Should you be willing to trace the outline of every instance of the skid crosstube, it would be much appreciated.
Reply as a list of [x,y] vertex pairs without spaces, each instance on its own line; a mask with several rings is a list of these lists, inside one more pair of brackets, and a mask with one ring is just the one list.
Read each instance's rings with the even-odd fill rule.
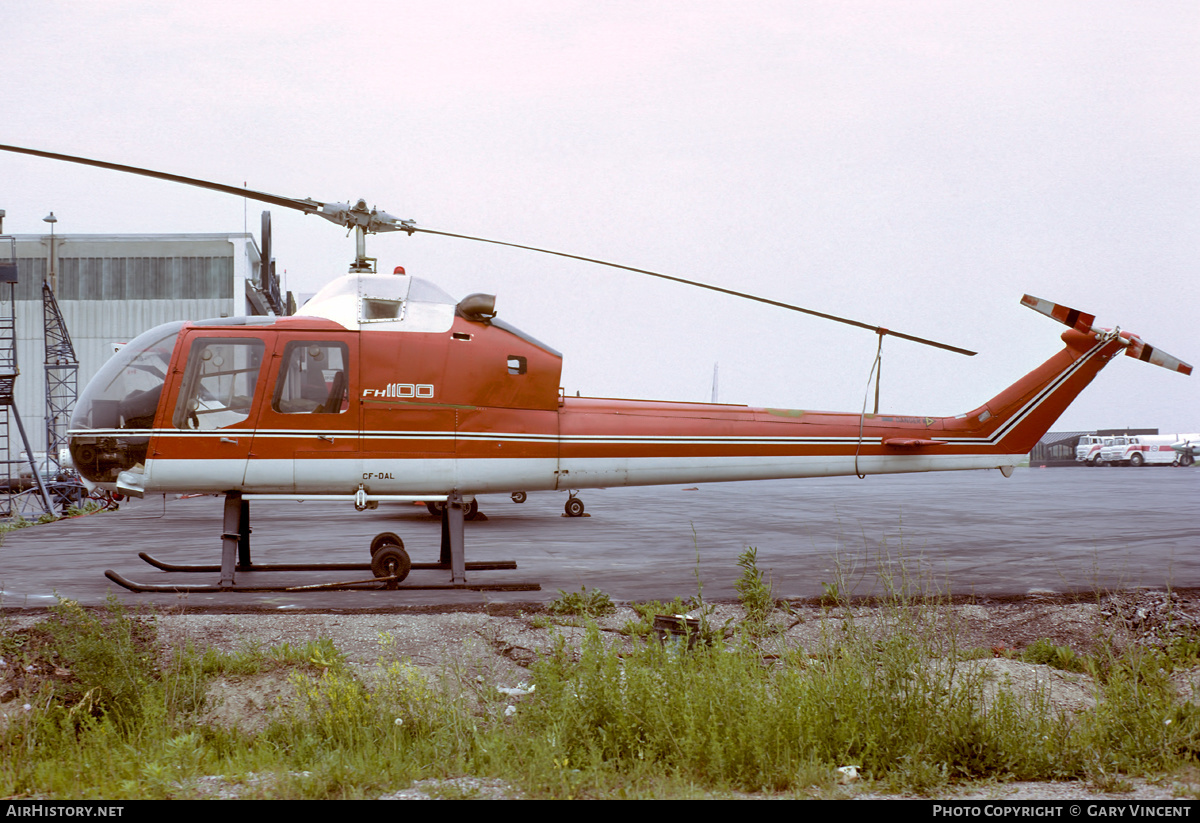
[[[163,571],[188,573],[219,572],[219,580],[216,584],[138,583],[108,569],[105,574],[109,580],[131,591],[145,593],[294,592],[342,590],[457,590],[492,591],[538,591],[540,584],[520,582],[494,584],[467,583],[465,571],[513,570],[517,568],[515,561],[488,561],[467,563],[464,558],[463,518],[463,498],[456,492],[449,495],[442,513],[440,558],[437,563],[411,563],[395,535],[380,535],[375,539],[391,538],[385,545],[388,551],[398,551],[407,567],[400,571],[394,566],[385,569],[373,569],[373,563],[313,563],[253,564],[250,550],[249,502],[238,492],[226,493],[221,565],[199,564],[173,564],[159,560],[144,552],[138,554],[142,560]],[[242,584],[235,581],[237,572],[290,572],[347,571],[370,571],[371,578],[293,586]],[[410,569],[451,571],[451,581],[441,584],[401,584]]]

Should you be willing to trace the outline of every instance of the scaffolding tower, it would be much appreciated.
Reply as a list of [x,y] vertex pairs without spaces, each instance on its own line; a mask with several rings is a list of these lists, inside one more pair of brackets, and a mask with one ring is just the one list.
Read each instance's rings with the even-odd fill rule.
[[68,426],[78,395],[78,363],[69,333],[50,284],[44,281],[42,289],[44,328],[46,411],[45,410],[46,448],[45,470],[53,503],[64,516],[72,506],[77,506],[86,495],[86,491],[76,473],[63,463],[62,455],[68,444]]

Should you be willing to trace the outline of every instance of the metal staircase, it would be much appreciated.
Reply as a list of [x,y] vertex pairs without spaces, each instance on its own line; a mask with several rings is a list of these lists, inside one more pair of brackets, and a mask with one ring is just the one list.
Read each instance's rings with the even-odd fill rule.
[[33,518],[54,513],[49,494],[38,467],[14,399],[15,382],[19,372],[16,349],[15,292],[18,275],[15,237],[0,236],[0,449],[0,510],[0,519],[8,520]]

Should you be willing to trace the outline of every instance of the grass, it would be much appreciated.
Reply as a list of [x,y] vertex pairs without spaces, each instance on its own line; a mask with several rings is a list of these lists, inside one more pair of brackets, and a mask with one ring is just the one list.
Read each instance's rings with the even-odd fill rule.
[[[1171,669],[1195,665],[1196,639],[1157,649],[1141,647],[1083,655],[1045,641],[1025,650],[1030,659],[1096,675],[1097,708],[1068,716],[1054,711],[1045,697],[994,692],[972,649],[960,649],[935,608],[894,596],[869,613],[838,606],[837,620],[808,648],[787,644],[783,636],[734,631],[690,652],[640,636],[603,633],[590,619],[577,647],[560,638],[528,671],[530,689],[517,696],[500,692],[493,683],[448,668],[439,679],[402,658],[391,635],[381,634],[378,665],[368,677],[326,638],[270,648],[247,644],[230,653],[187,645],[168,653],[157,645],[154,615],[129,611],[114,599],[98,611],[62,600],[47,621],[24,633],[4,627],[0,648],[9,669],[36,670],[0,725],[0,795],[11,797],[86,798],[180,798],[202,796],[202,777],[219,775],[243,797],[333,798],[376,797],[417,781],[470,775],[504,781],[525,796],[550,798],[726,796],[742,792],[789,796],[837,796],[837,767],[857,765],[863,784],[882,791],[934,794],[959,781],[1077,780],[1114,792],[1128,786],[1131,777],[1193,770],[1200,750],[1200,709],[1177,698],[1168,679]],[[216,677],[273,673],[289,684],[293,698],[255,732],[205,723],[208,684]],[[752,553],[743,555],[744,605],[750,621],[770,615]],[[601,608],[611,598],[583,590],[562,600],[577,609]],[[638,614],[676,613],[689,604],[643,603]],[[446,796],[471,796],[455,783]]]

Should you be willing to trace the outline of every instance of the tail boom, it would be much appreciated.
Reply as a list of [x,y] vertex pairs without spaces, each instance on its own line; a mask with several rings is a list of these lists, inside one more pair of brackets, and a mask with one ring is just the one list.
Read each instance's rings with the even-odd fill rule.
[[965,415],[941,418],[767,409],[725,405],[670,403],[566,397],[560,413],[559,481],[572,488],[687,482],[699,482],[998,468],[1007,472],[1019,463],[1077,395],[1122,348],[1119,339],[1070,330],[1064,333],[1065,348],[981,407]]

